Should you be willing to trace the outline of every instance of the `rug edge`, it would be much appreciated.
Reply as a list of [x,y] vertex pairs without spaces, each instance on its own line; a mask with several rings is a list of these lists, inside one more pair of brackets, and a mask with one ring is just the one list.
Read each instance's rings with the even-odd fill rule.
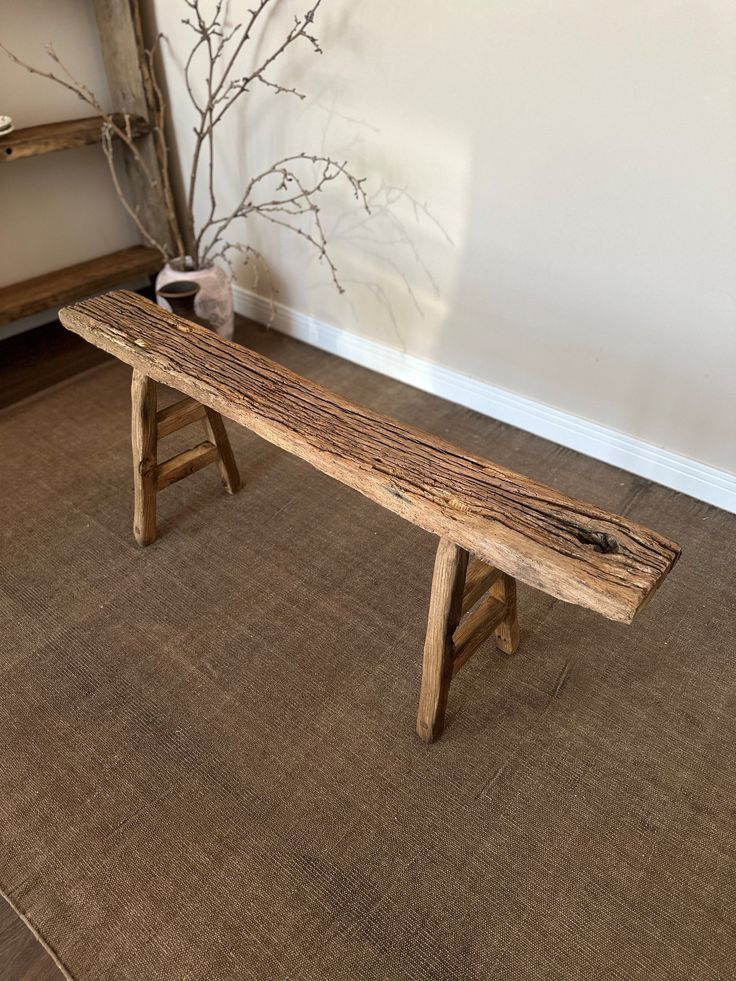
[[0,884],[0,896],[10,907],[14,913],[31,933],[35,939],[49,956],[66,981],[78,981],[63,962],[57,952],[39,931],[35,924],[31,921],[27,914],[21,910],[2,886]]

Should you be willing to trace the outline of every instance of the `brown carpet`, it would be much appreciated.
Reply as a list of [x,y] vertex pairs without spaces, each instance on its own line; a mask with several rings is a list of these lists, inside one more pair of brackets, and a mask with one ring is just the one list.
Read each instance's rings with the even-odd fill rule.
[[522,651],[507,659],[488,644],[452,685],[447,731],[433,747],[413,735],[422,642],[435,540],[238,427],[229,427],[246,486],[235,499],[223,495],[213,468],[174,486],[160,498],[160,541],[142,551],[132,541],[128,425],[128,368],[108,366],[0,415],[2,490],[0,497],[0,887],[78,981],[263,981],[492,981],[496,979],[730,979],[736,962],[736,613],[733,590],[736,518],[277,336],[253,330],[246,339],[254,347],[356,400],[420,426],[513,468],[655,527],[684,545],[683,558],[646,613],[629,629],[521,587]]

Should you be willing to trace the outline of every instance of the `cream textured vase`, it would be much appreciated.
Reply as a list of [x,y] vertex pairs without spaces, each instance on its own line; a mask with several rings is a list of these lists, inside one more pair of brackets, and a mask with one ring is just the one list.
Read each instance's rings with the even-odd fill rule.
[[221,337],[232,339],[234,327],[232,286],[230,279],[226,272],[215,264],[196,270],[190,257],[175,259],[165,265],[158,274],[156,280],[157,302],[165,309],[172,309],[167,301],[158,295],[159,288],[173,281],[190,280],[196,282],[200,288],[195,300],[195,311],[198,317],[211,326]]

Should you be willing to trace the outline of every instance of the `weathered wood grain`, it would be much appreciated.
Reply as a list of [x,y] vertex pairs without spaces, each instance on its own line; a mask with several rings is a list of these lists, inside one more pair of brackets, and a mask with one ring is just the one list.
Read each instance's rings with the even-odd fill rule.
[[[145,546],[155,541],[157,536],[156,517],[157,506],[156,495],[174,483],[215,462],[218,466],[222,482],[228,493],[234,494],[240,489],[240,477],[224,424],[219,414],[188,396],[157,411],[157,383],[138,369],[134,368],[132,386],[132,433],[134,476],[134,536],[139,545]],[[180,452],[159,464],[157,441],[197,421],[201,421],[209,438],[195,446]]]
[[[144,57],[139,0],[93,0],[104,64],[116,110],[133,115],[148,121],[151,117],[150,99],[142,66]],[[159,196],[141,167],[137,166],[130,153],[125,152],[123,159],[131,199],[143,223],[156,241],[173,249],[172,237]],[[138,149],[149,173],[160,182],[162,161],[157,151],[153,136],[150,132],[142,137]]]
[[490,596],[504,604],[507,613],[495,629],[496,646],[506,654],[512,654],[516,652],[520,641],[520,631],[517,616],[517,596],[516,583],[513,577],[503,574],[500,579],[494,582],[490,588]]
[[462,450],[442,440],[350,402],[268,360],[197,325],[184,321],[130,292],[118,291],[73,305],[59,312],[63,324],[99,347],[253,431],[426,530],[448,539],[501,571],[563,600],[590,608],[614,620],[630,622],[666,576],[680,554],[679,546],[645,527],[565,495]]
[[453,644],[454,652],[452,666],[453,676],[464,665],[504,619],[507,613],[507,606],[489,594],[464,618],[455,631],[453,637]]
[[453,678],[494,632],[497,646],[507,653],[513,653],[519,644],[519,629],[516,614],[516,584],[513,578],[475,558],[471,562],[467,552],[445,538],[441,538],[437,549],[431,591],[422,670],[422,681],[417,722],[417,733],[425,742],[432,742],[442,734],[450,686]]

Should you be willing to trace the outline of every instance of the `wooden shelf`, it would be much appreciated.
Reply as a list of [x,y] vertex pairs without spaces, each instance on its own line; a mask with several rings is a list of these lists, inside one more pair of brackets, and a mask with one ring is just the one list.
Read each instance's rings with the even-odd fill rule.
[[[93,144],[101,142],[102,117],[94,116],[24,128],[0,137],[0,161],[9,162],[15,160]],[[150,132],[150,124],[140,116],[132,116],[130,120],[133,135],[137,138],[145,135]],[[124,126],[123,116],[114,116],[117,125]]]
[[0,326],[26,316],[63,305],[113,287],[138,276],[152,275],[161,268],[162,258],[156,249],[138,245],[21,282],[0,289]]

